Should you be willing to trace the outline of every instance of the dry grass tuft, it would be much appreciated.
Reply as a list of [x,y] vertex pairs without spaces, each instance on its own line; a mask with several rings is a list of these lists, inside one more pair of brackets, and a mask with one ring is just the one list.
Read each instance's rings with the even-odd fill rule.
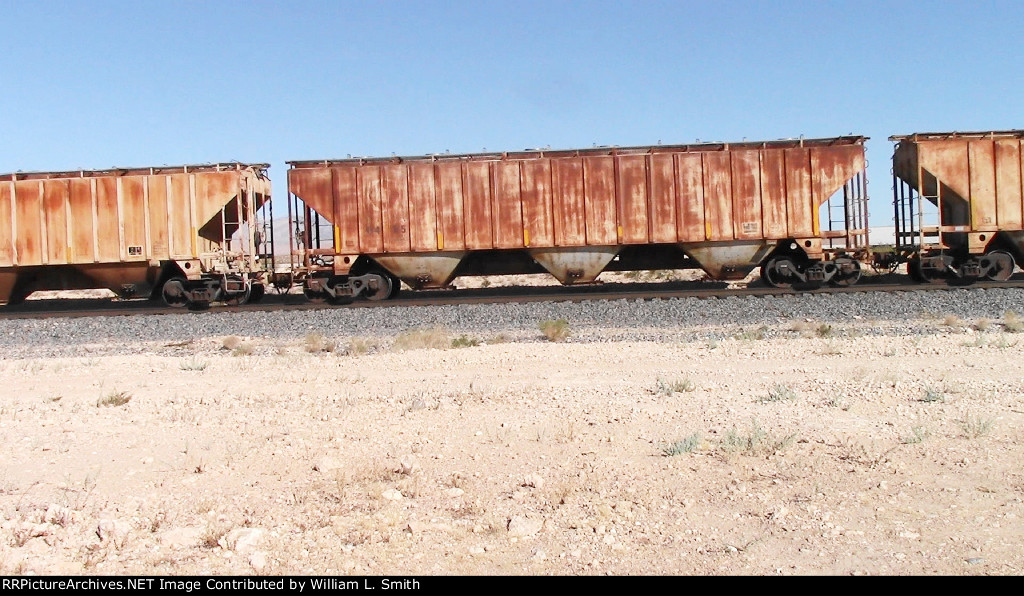
[[97,407],[118,407],[126,404],[131,401],[132,395],[125,391],[112,391],[100,397],[97,401]]
[[791,330],[798,333],[803,337],[812,337],[815,332],[815,324],[809,320],[799,320],[801,321],[796,321],[791,324],[790,329]]
[[179,369],[185,371],[191,371],[200,372],[206,369],[208,365],[207,361],[198,359],[194,357],[189,359],[180,361],[179,365]]
[[249,343],[241,343],[232,350],[232,356],[239,357],[248,356],[253,354],[254,350],[253,344]]
[[337,345],[335,341],[326,339],[322,334],[315,332],[306,335],[304,341],[304,350],[309,353],[332,352],[336,349]]
[[957,316],[952,314],[944,316],[943,323],[944,326],[959,329],[965,327],[965,322]]
[[378,346],[375,341],[363,338],[353,337],[355,338],[350,338],[348,347],[345,352],[346,354],[356,356],[365,354]]
[[397,336],[393,343],[393,349],[397,351],[403,351],[419,349],[446,349],[451,347],[451,340],[448,331],[442,327],[433,327],[410,330],[402,333]]
[[548,340],[554,342],[561,342],[568,338],[570,331],[568,321],[563,318],[555,320],[544,320],[539,323],[539,329]]

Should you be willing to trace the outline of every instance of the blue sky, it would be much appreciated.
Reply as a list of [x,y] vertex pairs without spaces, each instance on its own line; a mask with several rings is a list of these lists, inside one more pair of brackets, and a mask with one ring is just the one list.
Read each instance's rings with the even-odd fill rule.
[[278,195],[285,193],[285,161],[347,156],[514,150],[546,146],[555,148],[772,139],[860,134],[867,136],[873,225],[889,221],[891,133],[1024,128],[1024,43],[1019,36],[1024,2],[585,1],[451,2],[406,1],[244,2],[61,2],[0,0],[6,26],[0,40],[0,172],[236,161],[269,162]]

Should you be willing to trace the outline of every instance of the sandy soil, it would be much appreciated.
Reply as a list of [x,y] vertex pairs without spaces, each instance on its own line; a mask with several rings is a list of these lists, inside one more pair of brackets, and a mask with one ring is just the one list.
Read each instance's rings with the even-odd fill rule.
[[367,338],[310,338],[286,343],[264,338],[204,338],[185,345],[140,344],[138,355],[20,360],[0,360],[5,387],[0,402],[0,436],[7,454],[0,466],[0,574],[1018,574],[1024,570],[1024,403],[1024,380],[1017,365],[1023,337],[994,322],[979,330],[957,322],[928,320],[916,335],[875,334],[885,323],[864,322],[839,328],[801,320],[772,330],[721,328],[727,339],[700,342],[588,343],[533,341],[503,342],[501,337],[462,338],[467,347],[447,347],[462,334],[433,330],[387,342]]

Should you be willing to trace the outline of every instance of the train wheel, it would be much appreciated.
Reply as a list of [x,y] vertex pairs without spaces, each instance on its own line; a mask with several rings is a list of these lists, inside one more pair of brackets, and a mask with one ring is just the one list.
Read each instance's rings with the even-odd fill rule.
[[264,284],[252,284],[249,297],[249,303],[256,303],[260,301],[264,297],[265,293],[265,288]]
[[233,306],[237,306],[245,304],[249,302],[251,298],[252,286],[246,286],[243,292],[230,295],[223,301],[225,305]]
[[1015,264],[1012,255],[1005,251],[997,250],[986,254],[983,258],[983,263],[987,260],[991,267],[985,277],[990,280],[995,281],[1007,281],[1011,276],[1014,270]]
[[925,270],[923,266],[920,258],[912,258],[907,263],[907,271],[910,278],[919,283],[926,283],[935,284],[946,280],[946,278],[937,274],[932,274],[929,270]]
[[909,277],[916,282],[921,283],[926,283],[931,281],[929,277],[925,275],[920,258],[913,258],[907,261],[907,272]]
[[329,295],[325,293],[321,292],[316,292],[304,287],[303,292],[304,296],[311,302],[316,303],[323,303],[328,299]]
[[[840,266],[840,271],[836,273],[830,281],[830,284],[837,287],[846,287],[851,286],[857,283],[861,276],[861,269],[860,262],[855,259],[847,259],[837,259],[837,262]],[[849,272],[842,272],[843,265],[846,265],[847,260],[852,268]]]
[[[376,276],[376,289],[367,289],[365,295],[368,300],[377,301],[388,299],[395,293],[395,288],[391,277],[385,272],[381,271],[377,271],[368,275]],[[373,285],[372,281],[369,285]]]
[[762,267],[761,274],[762,279],[771,287],[780,288],[790,288],[796,280],[793,276],[782,273],[786,270],[795,270],[795,264],[789,257],[781,256],[777,256],[772,258]]
[[386,273],[392,284],[392,289],[390,293],[389,298],[394,298],[400,293],[401,289],[401,280],[396,276],[389,273]]
[[165,304],[172,307],[183,307],[190,306],[191,301],[188,297],[186,290],[186,283],[184,279],[178,277],[167,280],[164,284],[161,290],[161,295]]

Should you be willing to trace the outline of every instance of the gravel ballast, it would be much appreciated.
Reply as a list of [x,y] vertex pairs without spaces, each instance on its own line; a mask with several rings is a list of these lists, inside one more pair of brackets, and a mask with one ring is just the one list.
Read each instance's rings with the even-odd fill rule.
[[566,318],[572,330],[570,342],[670,340],[716,336],[733,331],[719,328],[779,325],[791,320],[810,320],[835,324],[884,323],[888,333],[921,333],[921,327],[909,324],[914,320],[955,317],[970,321],[983,318],[999,319],[1009,312],[1024,313],[1024,289],[959,289],[887,293],[803,294],[780,296],[564,302],[543,302],[371,308],[335,308],[281,312],[208,312],[162,315],[0,320],[0,345],[5,357],[70,356],[81,354],[84,345],[90,353],[129,354],[137,349],[136,342],[169,343],[229,335],[290,341],[314,332],[332,338],[363,337],[386,341],[410,329],[442,327],[456,334],[468,334],[485,338],[499,334],[518,341],[540,340],[538,322]]

